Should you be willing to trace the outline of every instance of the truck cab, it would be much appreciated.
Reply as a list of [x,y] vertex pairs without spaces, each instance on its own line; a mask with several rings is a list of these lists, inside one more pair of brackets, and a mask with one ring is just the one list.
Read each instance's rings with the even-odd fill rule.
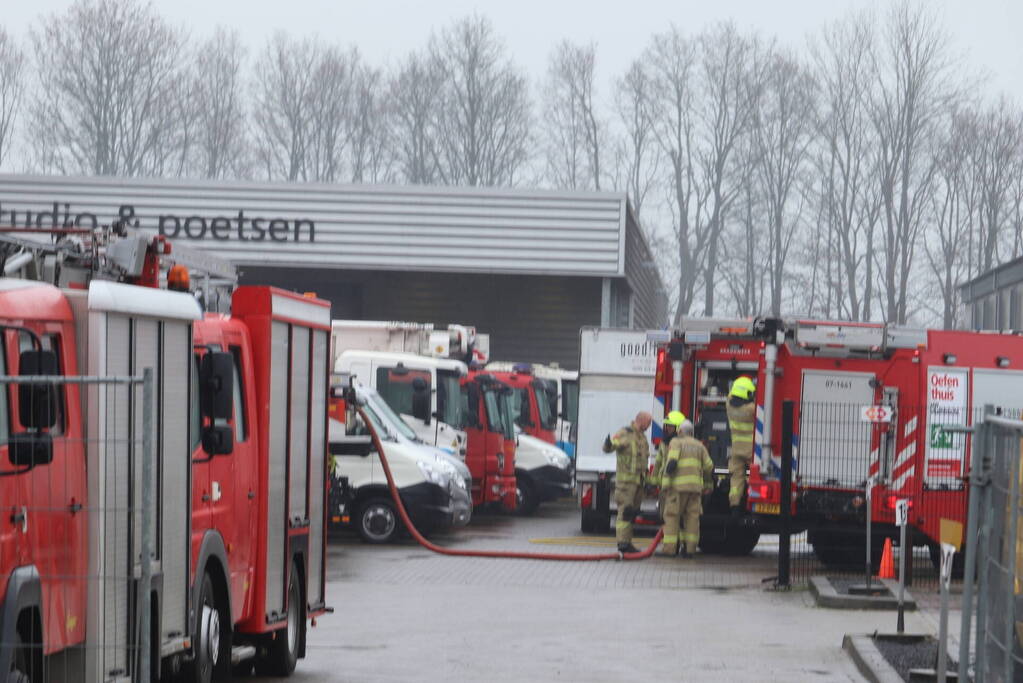
[[[31,385],[0,384],[0,497],[5,509],[5,522],[0,528],[0,642],[5,643],[0,658],[0,671],[9,672],[13,666],[28,676],[42,671],[42,658],[83,643],[86,634],[87,516],[79,513],[87,503],[85,455],[78,387],[69,385],[53,392],[51,387],[40,387],[35,391],[52,391],[54,414],[52,427],[39,424],[39,418],[23,410],[32,404],[18,399],[34,392]],[[60,289],[43,283],[0,278],[0,375],[41,374],[35,353],[45,351],[55,363],[56,374],[78,374],[72,311]],[[28,436],[37,431],[48,435],[49,445],[43,454],[35,454],[23,447]]]
[[486,368],[494,372],[511,372],[518,369],[527,370],[541,382],[541,386],[547,391],[549,408],[556,418],[553,443],[570,457],[574,459],[576,438],[575,431],[578,415],[579,383],[579,373],[553,365],[548,365],[494,361],[486,364]]
[[541,379],[533,375],[531,367],[527,364],[518,364],[510,371],[491,371],[496,378],[510,387],[512,391],[512,408],[516,423],[523,432],[551,444],[556,443],[555,432],[558,422],[558,408],[556,402],[556,384],[550,380]]
[[515,477],[516,447],[514,427],[510,410],[510,389],[495,379],[491,374],[472,369],[462,381],[462,398],[464,409],[464,423],[468,437],[466,461],[473,473],[473,499],[475,506],[494,505],[509,511],[516,510],[516,482]]
[[338,355],[334,368],[335,374],[350,375],[366,386],[372,387],[413,430],[421,441],[457,455],[464,455],[467,433],[462,429],[461,400],[461,379],[468,373],[465,364],[459,361],[427,357],[411,353],[347,350]]

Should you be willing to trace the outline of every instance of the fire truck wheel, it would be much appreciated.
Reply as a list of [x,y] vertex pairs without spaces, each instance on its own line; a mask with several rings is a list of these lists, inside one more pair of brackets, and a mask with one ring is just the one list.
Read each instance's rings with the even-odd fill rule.
[[539,505],[539,500],[530,481],[522,477],[516,477],[516,513],[521,516],[528,516],[534,514]]
[[26,672],[30,669],[26,660],[26,651],[22,644],[20,634],[15,633],[14,650],[14,656],[11,669],[7,676],[6,683],[31,683],[31,680]]
[[389,498],[377,497],[365,501],[359,508],[357,527],[359,535],[366,542],[376,544],[382,544],[390,542],[395,538],[400,528],[399,521],[393,502]]
[[299,566],[293,562],[289,576],[287,610],[287,627],[277,632],[271,643],[269,655],[269,661],[271,672],[279,676],[289,676],[296,668],[300,646],[304,635],[306,619],[301,587],[299,577]]
[[184,673],[184,679],[191,680],[197,683],[208,683],[215,679],[222,680],[230,676],[230,645],[228,633],[223,625],[221,611],[217,604],[216,593],[212,579],[208,573],[204,573],[203,580],[200,589],[200,610],[197,636],[195,640],[196,655]]

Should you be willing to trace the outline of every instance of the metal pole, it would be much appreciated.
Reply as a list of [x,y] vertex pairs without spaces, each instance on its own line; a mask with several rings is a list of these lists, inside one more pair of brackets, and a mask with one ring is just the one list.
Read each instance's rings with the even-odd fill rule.
[[778,585],[786,588],[790,586],[791,556],[790,542],[791,530],[791,494],[793,454],[792,450],[794,414],[794,401],[788,400],[783,402],[782,409],[780,507],[780,518],[781,526],[779,540],[779,548]]
[[872,499],[873,479],[868,473],[866,484],[866,558],[865,566],[866,574],[865,584],[868,594],[871,589],[872,563],[872,554],[871,550],[872,542]]
[[906,572],[906,565],[907,547],[906,530],[907,524],[903,523],[900,527],[900,545],[899,578],[898,612],[897,623],[897,633],[902,634],[905,628],[904,621],[904,595]]
[[[958,680],[966,682],[969,668],[969,661],[971,626],[973,615],[974,583],[977,574],[978,550],[979,499],[982,493],[986,466],[989,458],[990,442],[988,436],[990,426],[982,422],[979,431],[973,434],[968,497],[967,530],[962,600],[958,672]],[[985,406],[986,416],[991,406]]]
[[1005,583],[1006,593],[997,597],[1005,602],[1005,628],[1003,636],[1005,645],[1005,680],[1014,681],[1014,667],[1015,661],[1013,655],[1015,640],[1015,606],[1014,585],[1016,576],[1018,551],[1017,552],[1020,493],[1019,480],[1019,434],[1014,434],[1015,447],[1011,449],[1011,456],[1007,454],[1008,464],[1008,478],[1011,482],[1010,487],[1008,511],[1009,511],[1009,532],[1004,542],[1008,549],[1008,560],[1007,579]]
[[996,443],[994,429],[989,420],[994,414],[994,406],[984,405],[984,439],[985,443],[982,466],[983,484],[979,504],[980,513],[978,521],[978,545],[977,554],[979,571],[977,585],[977,605],[974,650],[976,661],[974,682],[981,683],[986,679],[987,654],[984,648],[987,626],[989,577],[985,565],[987,561],[990,544],[991,527],[993,522],[993,509],[992,505],[993,487],[991,477],[994,468]]
[[152,563],[152,523],[156,497],[153,488],[153,466],[155,458],[152,435],[153,427],[153,372],[150,367],[143,370],[142,478],[140,506],[142,506],[140,543],[141,565],[141,574],[139,586],[139,669],[138,674],[140,683],[149,683],[151,666],[150,662],[151,650],[150,634]]
[[[951,570],[952,558],[945,559],[945,554],[943,549],[940,583],[941,606],[939,626],[939,636],[937,660],[935,667],[938,683],[946,683],[947,677],[947,643],[948,631],[949,581]],[[944,567],[947,562],[948,567]]]

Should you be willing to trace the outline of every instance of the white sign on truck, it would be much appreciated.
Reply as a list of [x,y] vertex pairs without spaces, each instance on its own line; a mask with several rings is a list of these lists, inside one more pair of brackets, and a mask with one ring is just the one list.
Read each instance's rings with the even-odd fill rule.
[[962,368],[930,367],[927,372],[927,430],[925,483],[934,485],[947,484],[958,484],[957,480],[962,474],[966,440],[942,429],[946,425],[967,425],[967,403],[969,380],[969,369]]

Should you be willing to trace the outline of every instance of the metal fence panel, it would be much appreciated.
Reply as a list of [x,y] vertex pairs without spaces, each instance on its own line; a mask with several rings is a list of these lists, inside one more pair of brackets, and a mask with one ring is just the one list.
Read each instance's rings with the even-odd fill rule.
[[[148,644],[149,629],[145,626],[150,592],[147,573],[140,571],[136,559],[145,547],[153,549],[161,529],[152,477],[147,485],[140,470],[148,468],[155,474],[158,465],[154,440],[146,437],[145,425],[155,423],[154,374],[149,371],[108,377],[14,376],[0,373],[0,406],[11,418],[0,435],[8,448],[8,461],[0,464],[0,496],[17,510],[15,534],[1,539],[12,575],[39,581],[39,601],[23,611],[12,639],[8,630],[0,630],[0,666],[12,665],[30,675],[32,680],[41,680],[42,654],[46,650],[47,681],[149,681],[144,652],[158,652],[169,643]],[[19,392],[41,396],[40,384],[56,386],[57,424],[51,429],[28,426],[19,404]],[[11,459],[15,435],[30,436],[38,443],[44,431],[50,435],[52,459],[28,466]],[[80,419],[82,403],[89,403],[92,425],[83,425]],[[146,519],[153,520],[146,533],[143,528]],[[179,507],[185,517],[191,510]],[[134,492],[136,480],[143,485]]]

